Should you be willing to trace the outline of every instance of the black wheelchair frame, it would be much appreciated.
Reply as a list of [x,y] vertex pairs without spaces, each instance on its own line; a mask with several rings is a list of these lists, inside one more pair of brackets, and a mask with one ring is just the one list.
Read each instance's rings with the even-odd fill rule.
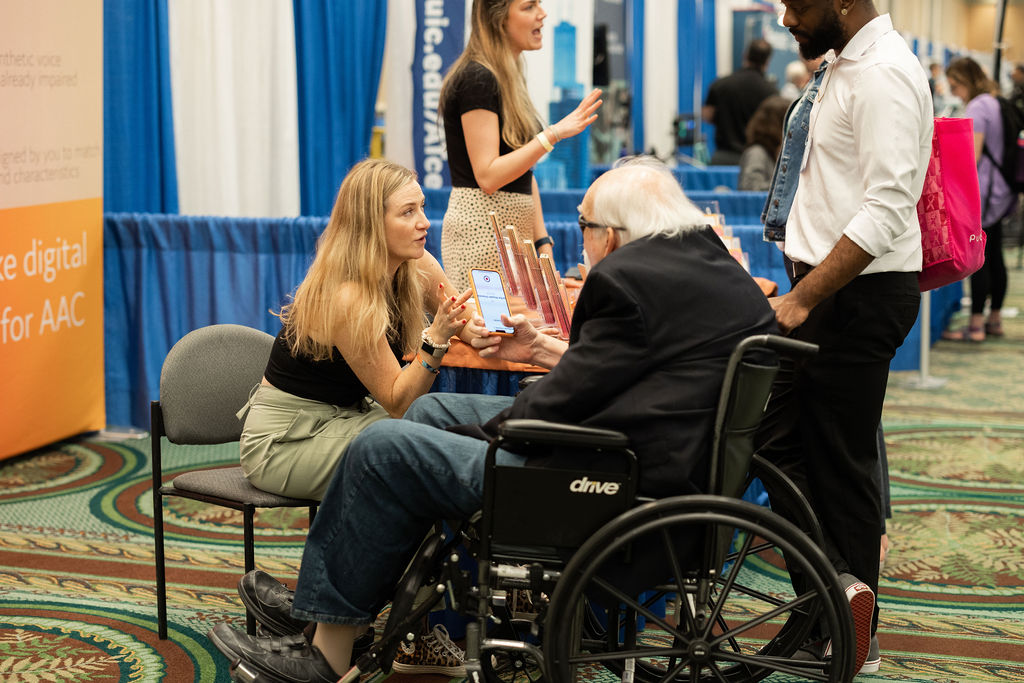
[[[776,672],[836,683],[853,678],[855,641],[851,613],[837,575],[821,550],[821,532],[807,502],[785,474],[753,453],[753,439],[769,397],[777,365],[749,357],[767,350],[796,355],[816,353],[816,346],[773,335],[760,335],[744,340],[729,358],[716,415],[707,493],[654,500],[636,497],[637,463],[626,437],[619,432],[527,420],[508,420],[488,449],[482,513],[479,522],[453,533],[435,532],[426,539],[400,581],[382,636],[341,680],[348,683],[376,670],[388,675],[400,641],[414,639],[427,613],[446,595],[450,606],[471,619],[466,630],[466,678],[474,683],[527,680],[560,683],[573,680],[579,666],[602,665],[629,681],[756,682]],[[500,467],[494,462],[497,449],[511,445],[582,449],[620,464],[614,468]],[[774,495],[783,496],[796,525],[767,508],[738,499],[753,478],[760,478]],[[531,590],[542,606],[534,621],[514,619],[508,601],[509,590]],[[793,657],[801,647],[824,632],[832,638],[832,657],[824,661]],[[468,551],[476,562],[476,576],[460,567],[460,553]],[[788,574],[790,581],[766,581],[764,577]]]

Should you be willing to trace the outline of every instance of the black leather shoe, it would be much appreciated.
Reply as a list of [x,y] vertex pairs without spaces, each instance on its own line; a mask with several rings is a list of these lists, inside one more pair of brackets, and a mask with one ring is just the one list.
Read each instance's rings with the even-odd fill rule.
[[330,666],[318,648],[308,643],[303,635],[296,635],[272,638],[261,638],[250,636],[222,622],[209,632],[209,637],[213,643],[231,662],[234,668],[241,660],[249,667],[273,679],[293,683],[335,683],[340,677]]
[[290,613],[294,597],[294,592],[262,570],[256,569],[247,573],[239,580],[238,595],[248,611],[254,615],[256,620],[262,628],[273,636],[283,636],[301,634],[310,622],[292,617]]

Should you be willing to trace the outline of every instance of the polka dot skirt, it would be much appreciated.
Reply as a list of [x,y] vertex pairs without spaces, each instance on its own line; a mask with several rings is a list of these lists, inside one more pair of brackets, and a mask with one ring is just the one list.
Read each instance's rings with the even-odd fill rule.
[[489,196],[478,188],[454,187],[451,192],[448,207],[443,219],[441,241],[442,261],[446,275],[458,291],[465,291],[469,286],[469,268],[499,269],[499,259],[489,215],[490,211],[495,211],[499,227],[513,224],[520,239],[532,239],[535,217],[532,195],[499,191]]

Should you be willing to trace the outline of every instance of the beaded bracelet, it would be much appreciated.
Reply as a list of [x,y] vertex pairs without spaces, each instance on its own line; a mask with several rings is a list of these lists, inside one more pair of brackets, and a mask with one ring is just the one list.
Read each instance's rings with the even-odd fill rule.
[[422,366],[431,373],[435,375],[439,374],[439,369],[431,366],[426,361],[421,358],[420,361]]
[[434,349],[447,351],[450,347],[450,339],[445,341],[443,344],[438,344],[431,339],[428,333],[430,327],[425,327],[421,333],[421,339],[424,345],[428,345]]

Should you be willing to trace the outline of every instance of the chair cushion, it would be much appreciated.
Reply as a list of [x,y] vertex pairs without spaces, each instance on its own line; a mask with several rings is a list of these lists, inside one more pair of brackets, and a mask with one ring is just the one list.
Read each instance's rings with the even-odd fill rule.
[[261,490],[253,486],[245,477],[241,467],[230,467],[187,472],[174,478],[172,482],[173,487],[181,491],[219,498],[263,508],[276,507],[300,507],[319,505],[319,501],[286,497]]

